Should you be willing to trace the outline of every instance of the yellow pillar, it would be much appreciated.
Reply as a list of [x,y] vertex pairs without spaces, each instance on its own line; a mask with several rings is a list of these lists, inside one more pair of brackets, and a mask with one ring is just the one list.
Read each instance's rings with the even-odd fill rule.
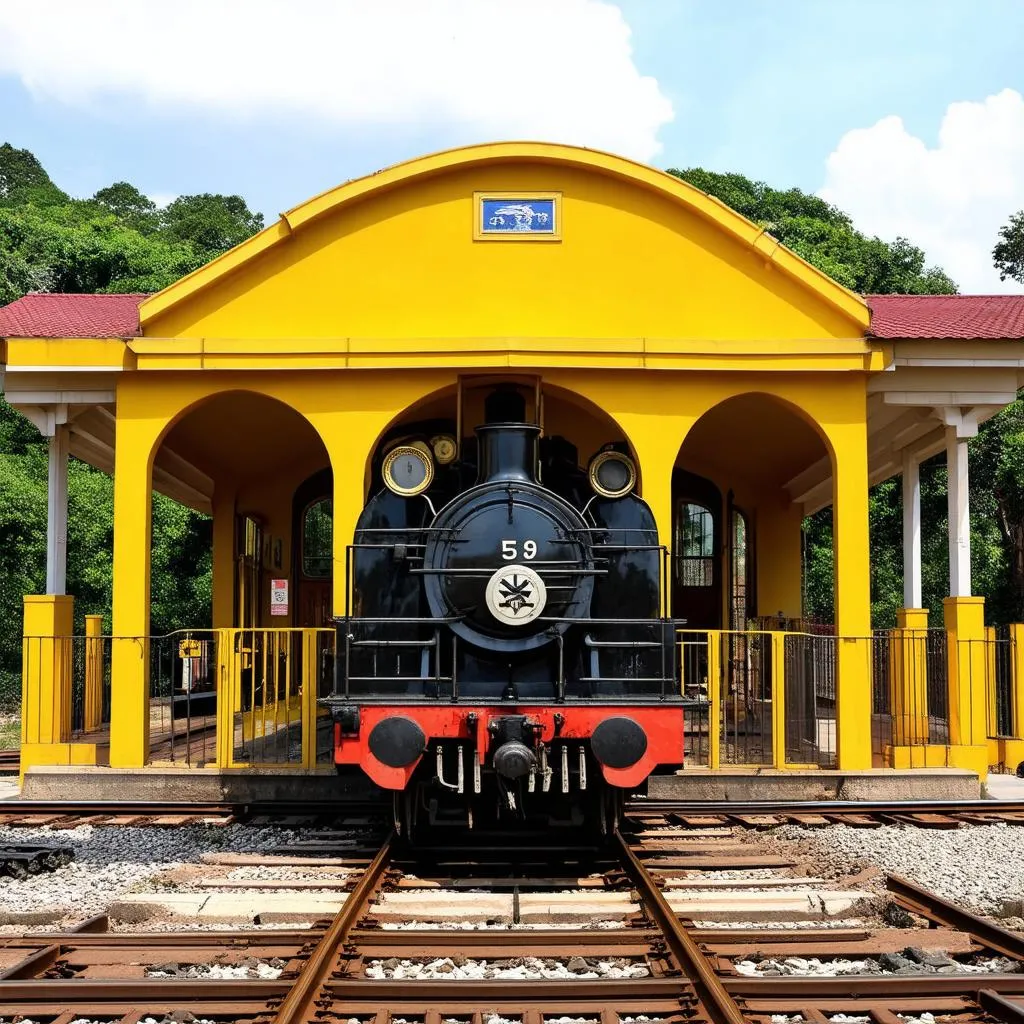
[[110,757],[111,767],[128,768],[142,767],[148,761],[149,743],[148,651],[151,542],[151,488],[150,457],[158,427],[147,422],[144,395],[125,396],[119,387],[116,433],[114,487],[113,618]]
[[235,625],[236,541],[235,534],[236,512],[236,493],[234,488],[222,487],[218,483],[215,488],[213,503],[212,556],[212,622],[214,628],[229,628]]
[[977,771],[984,779],[988,766],[987,723],[988,700],[987,687],[987,661],[984,620],[984,599],[980,597],[946,597],[944,601],[944,616],[949,654],[949,700],[951,763]]
[[24,602],[22,719],[21,725],[22,769],[28,761],[34,764],[67,763],[47,760],[44,750],[31,757],[31,746],[69,743],[71,731],[72,644],[74,597],[67,595],[25,595]]
[[897,629],[892,636],[892,650],[891,699],[890,704],[893,721],[893,744],[898,745],[920,745],[928,743],[927,664],[926,656],[928,609],[904,608],[897,612]]
[[872,762],[870,644],[870,548],[868,530],[868,481],[866,425],[862,417],[846,424],[832,436],[835,450],[834,504],[835,597],[837,640],[837,727],[838,767],[842,770],[870,769]]
[[[658,532],[658,541],[670,555],[673,542],[672,474],[681,439],[652,429],[652,425],[639,418],[631,422],[631,417],[622,416],[637,458],[640,481],[640,495],[649,506],[654,516]],[[667,592],[662,594],[662,615],[671,616],[671,575],[672,569],[670,560]]]
[[104,642],[102,635],[103,615],[85,615],[85,684],[84,707],[84,732],[88,733],[99,730],[102,720]]

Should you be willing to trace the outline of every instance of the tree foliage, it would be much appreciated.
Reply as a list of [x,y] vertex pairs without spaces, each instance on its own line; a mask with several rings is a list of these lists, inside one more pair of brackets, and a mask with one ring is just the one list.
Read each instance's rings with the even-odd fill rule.
[[822,199],[795,189],[780,191],[735,173],[722,174],[695,167],[684,170],[672,169],[668,172],[723,202],[764,229],[804,259],[846,287],[863,294],[948,294],[957,292],[956,285],[940,268],[926,268],[924,252],[901,237],[890,243],[857,231],[847,215]]
[[[0,146],[0,303],[10,302],[31,291],[84,292],[149,292],[163,288],[262,227],[262,215],[251,212],[239,196],[181,196],[162,210],[131,183],[116,182],[87,199],[74,199],[57,187],[33,154],[6,144]],[[46,505],[46,444],[32,425],[0,398],[0,704],[17,703],[20,686],[22,594],[41,592],[45,586]],[[211,526],[209,519],[154,493],[152,510],[153,524],[151,631],[157,635],[185,625],[200,627],[210,622]],[[113,487],[111,477],[73,459],[69,468],[68,591],[76,596],[77,630],[85,614],[103,614],[110,630],[113,527]]]
[[1007,224],[1002,227],[999,233],[999,240],[993,250],[993,260],[1002,280],[1011,279],[1024,285],[1024,209],[1011,216]]

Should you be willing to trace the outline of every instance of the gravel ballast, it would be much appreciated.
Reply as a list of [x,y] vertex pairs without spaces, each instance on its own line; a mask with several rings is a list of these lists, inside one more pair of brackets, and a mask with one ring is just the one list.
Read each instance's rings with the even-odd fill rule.
[[[810,859],[833,868],[837,874],[848,874],[852,864],[875,865],[881,872],[900,875],[974,911],[998,916],[1020,912],[1020,905],[1024,898],[1024,859],[1021,855],[1022,833],[1018,827],[996,824],[983,826],[964,825],[957,829],[943,830],[901,826],[884,826],[866,830],[837,824],[826,829],[811,829],[790,825],[782,826],[758,837],[762,842],[765,836],[797,843]],[[881,889],[885,879],[880,875],[877,884]]]
[[172,829],[156,827],[110,827],[83,825],[64,830],[0,827],[0,844],[56,844],[73,846],[76,860],[60,868],[21,879],[5,879],[0,888],[0,923],[23,928],[26,923],[18,918],[28,912],[51,917],[41,923],[53,926],[65,919],[79,920],[106,911],[110,905],[129,893],[166,890],[157,877],[170,869],[201,864],[201,855],[213,849],[224,852],[253,853],[274,849],[290,841],[316,838],[317,829],[261,828],[237,824],[226,826],[184,826]]
[[477,960],[460,956],[423,960],[390,958],[386,960],[372,959],[366,966],[366,977],[376,980],[511,980],[584,980],[641,978],[650,976],[650,969],[644,964],[620,958],[573,957],[566,961],[526,956],[494,961]]

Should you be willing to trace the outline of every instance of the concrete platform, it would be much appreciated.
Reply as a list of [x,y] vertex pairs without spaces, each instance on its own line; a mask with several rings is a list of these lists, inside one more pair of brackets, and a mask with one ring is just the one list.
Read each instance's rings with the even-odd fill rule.
[[[35,800],[62,800],[73,794],[74,800],[146,800],[216,802],[374,800],[387,796],[357,771],[339,775],[330,767],[313,773],[277,770],[221,772],[216,769],[153,767],[142,770],[99,767],[35,766],[26,772],[21,798]],[[772,769],[724,769],[716,771],[692,768],[669,775],[651,776],[646,792],[651,799],[668,799],[749,802],[799,800],[977,800],[983,796],[976,773],[952,768],[883,769],[855,772],[825,771],[785,772]]]
[[268,770],[222,772],[214,768],[180,768],[155,766],[144,769],[122,769],[88,766],[33,766],[25,773],[21,797],[28,800],[105,800],[227,802],[370,800],[379,798],[382,792],[360,773],[337,774],[332,766],[316,772]]
[[955,768],[877,769],[861,771],[781,771],[774,769],[722,769],[714,771],[690,767],[674,774],[653,776],[648,780],[647,794],[650,799],[667,799],[747,802],[804,800],[811,801],[840,800],[848,801],[941,800],[978,800],[982,795],[977,773]]

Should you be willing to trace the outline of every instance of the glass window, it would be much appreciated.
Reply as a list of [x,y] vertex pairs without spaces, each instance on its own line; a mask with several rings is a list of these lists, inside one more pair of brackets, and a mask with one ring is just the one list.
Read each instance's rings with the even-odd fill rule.
[[677,520],[677,535],[675,539],[677,558],[677,569],[680,584],[685,587],[711,587],[714,582],[714,519],[711,511],[705,507],[694,503],[684,503]]
[[329,578],[332,574],[332,536],[333,516],[332,499],[324,498],[308,506],[304,514],[302,528],[302,572],[304,576],[315,578]]
[[731,628],[742,630],[747,628],[749,594],[748,589],[749,570],[748,565],[748,529],[745,515],[737,509],[733,509],[731,566],[732,570],[731,593]]

